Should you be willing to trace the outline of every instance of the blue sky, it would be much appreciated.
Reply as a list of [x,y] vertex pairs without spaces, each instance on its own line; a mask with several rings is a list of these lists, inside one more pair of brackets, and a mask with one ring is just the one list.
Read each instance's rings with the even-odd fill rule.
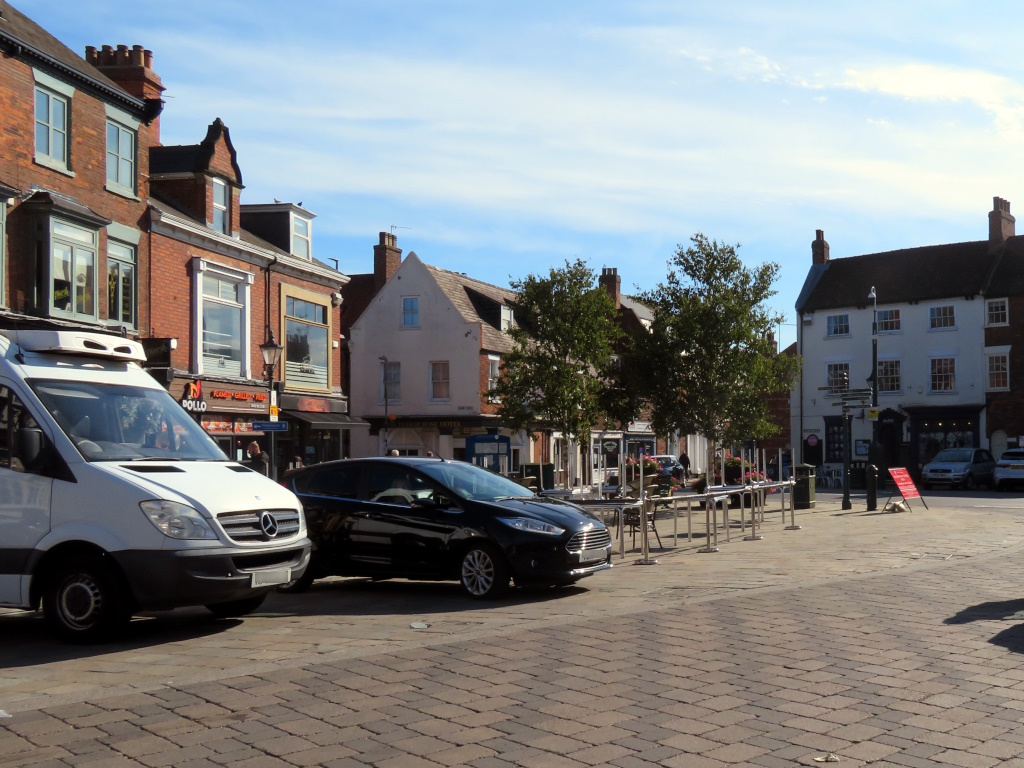
[[[750,265],[772,260],[782,266],[774,306],[793,324],[793,305],[809,266],[815,229],[823,229],[833,258],[937,243],[985,239],[993,195],[1024,207],[1024,64],[1018,52],[1024,9],[1012,2],[863,2],[859,3],[690,1],[462,2],[311,0],[301,3],[222,0],[89,0],[14,0],[17,7],[80,54],[86,45],[142,44],[154,52],[154,66],[167,88],[162,133],[164,144],[197,143],[215,116],[229,125],[244,178],[243,202],[299,201],[315,213],[314,254],[348,273],[370,272],[377,233],[394,227],[400,246],[434,265],[501,285],[580,256],[595,270],[617,266],[627,293],[656,286],[675,247],[697,232],[735,245]],[[784,344],[795,339],[795,325],[780,328]]]

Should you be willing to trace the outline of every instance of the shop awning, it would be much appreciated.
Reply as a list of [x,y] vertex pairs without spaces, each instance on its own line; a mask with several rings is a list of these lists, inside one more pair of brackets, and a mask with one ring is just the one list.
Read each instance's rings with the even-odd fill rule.
[[281,413],[285,420],[294,419],[307,423],[312,429],[335,429],[370,428],[370,423],[364,420],[347,414],[282,410]]

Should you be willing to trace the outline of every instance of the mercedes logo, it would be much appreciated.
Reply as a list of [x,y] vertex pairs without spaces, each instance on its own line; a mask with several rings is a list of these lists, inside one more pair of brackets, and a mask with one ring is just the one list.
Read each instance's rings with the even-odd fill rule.
[[261,529],[267,538],[273,538],[277,535],[279,528],[276,518],[269,511],[263,511],[260,516],[259,520]]

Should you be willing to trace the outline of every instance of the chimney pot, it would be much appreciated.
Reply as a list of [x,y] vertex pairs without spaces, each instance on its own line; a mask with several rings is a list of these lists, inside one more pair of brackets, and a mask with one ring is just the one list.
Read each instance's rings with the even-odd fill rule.
[[989,214],[989,241],[991,246],[999,246],[1009,238],[1015,236],[1015,218],[1010,214],[1010,202],[1000,197],[993,197],[993,209]]
[[816,265],[827,264],[829,260],[829,245],[824,238],[823,230],[819,229],[816,232],[816,238],[812,243],[812,263]]

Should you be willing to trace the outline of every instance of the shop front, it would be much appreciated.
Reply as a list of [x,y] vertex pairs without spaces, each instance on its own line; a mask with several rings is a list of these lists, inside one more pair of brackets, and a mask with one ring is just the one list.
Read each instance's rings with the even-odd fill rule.
[[932,407],[906,407],[902,409],[909,415],[910,453],[916,465],[909,468],[919,476],[920,469],[942,449],[956,447],[988,447],[981,444],[983,409],[982,405],[970,406]]
[[254,422],[266,421],[270,414],[268,390],[264,387],[221,382],[202,379],[175,378],[169,385],[170,394],[197,420],[207,433],[211,435],[229,458],[239,461],[246,461],[245,449],[248,443],[254,440],[260,444],[262,450],[269,450],[270,442],[265,433],[252,427]]
[[347,414],[347,400],[343,398],[319,397],[282,393],[280,397],[281,407],[280,418],[289,424],[288,432],[282,433],[277,443],[278,465],[283,470],[352,456],[352,430],[369,430],[370,423]]

